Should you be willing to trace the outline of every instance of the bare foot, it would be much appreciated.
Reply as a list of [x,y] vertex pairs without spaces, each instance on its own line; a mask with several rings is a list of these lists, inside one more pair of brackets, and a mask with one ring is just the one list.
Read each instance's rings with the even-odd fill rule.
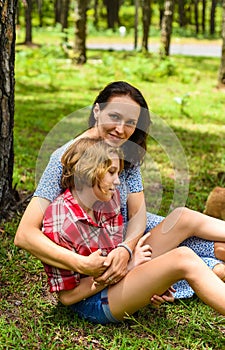
[[214,266],[216,267],[213,268],[213,272],[223,281],[225,282],[225,264],[221,263],[218,264]]

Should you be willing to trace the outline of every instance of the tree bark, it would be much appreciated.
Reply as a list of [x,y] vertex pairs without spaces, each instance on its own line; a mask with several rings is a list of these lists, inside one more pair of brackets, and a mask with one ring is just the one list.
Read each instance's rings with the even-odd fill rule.
[[87,10],[88,0],[77,0],[76,16],[75,25],[75,41],[74,54],[73,61],[77,63],[78,64],[82,64],[86,63],[87,58],[86,57],[86,30],[87,14]]
[[55,26],[57,23],[61,23],[61,14],[62,0],[55,0],[54,4],[55,18]]
[[24,44],[27,45],[31,45],[32,43],[32,0],[26,0],[25,13],[25,19],[26,27],[25,40]]
[[199,32],[199,18],[198,9],[198,5],[199,1],[197,0],[194,1],[194,5],[195,21],[196,36]]
[[212,36],[215,32],[215,16],[216,10],[217,0],[212,0],[210,15],[210,33]]
[[16,38],[15,25],[17,0],[10,0],[6,1],[0,0],[0,220],[8,214],[11,205],[14,201],[12,185],[13,167],[14,162],[13,141],[14,111],[14,87],[15,83],[14,76],[15,50],[15,36]]
[[62,10],[61,13],[61,17],[60,21],[62,26],[62,31],[63,31],[68,28],[68,20],[69,10],[70,0],[62,0],[61,9]]
[[142,17],[143,29],[142,48],[143,51],[148,51],[148,43],[149,31],[151,19],[151,0],[143,0],[142,9]]
[[98,31],[98,18],[99,20],[98,11],[98,7],[99,3],[98,5],[99,0],[94,0],[94,26]]
[[139,0],[135,0],[135,16],[134,21],[135,19],[134,28],[134,47],[135,51],[137,49],[138,41],[138,31],[139,15],[138,17],[139,11]]
[[185,27],[186,22],[185,17],[185,0],[178,0],[178,8],[179,18],[179,22],[180,28]]
[[225,0],[223,0],[222,5],[222,50],[221,59],[221,63],[219,71],[219,75],[218,79],[219,87],[225,87]]
[[107,10],[107,20],[108,28],[111,29],[115,29],[115,24],[120,25],[119,16],[119,10],[120,4],[119,0],[104,0],[105,5]]
[[170,43],[171,39],[172,29],[173,13],[174,9],[174,0],[165,0],[165,8],[163,17],[162,21],[161,36],[161,46],[160,51],[161,57],[168,56],[169,56]]
[[205,29],[206,13],[206,2],[208,1],[204,0],[202,2],[202,33],[205,34]]

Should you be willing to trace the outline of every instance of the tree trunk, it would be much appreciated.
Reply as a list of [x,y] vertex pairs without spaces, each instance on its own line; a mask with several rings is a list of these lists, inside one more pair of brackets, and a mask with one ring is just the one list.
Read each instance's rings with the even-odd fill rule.
[[221,63],[219,72],[218,83],[219,83],[219,87],[225,87],[225,0],[223,0],[222,5],[222,46]]
[[138,31],[139,15],[138,17],[139,9],[139,0],[135,0],[135,16],[134,31],[134,47],[135,51],[137,49],[138,41]]
[[202,3],[202,33],[205,34],[205,28],[206,12],[206,0],[203,0]]
[[217,0],[212,0],[211,8],[210,17],[210,33],[212,36],[215,32],[215,16],[216,10]]
[[99,19],[98,12],[98,4],[99,0],[94,0],[94,26],[98,31],[98,17]]
[[194,2],[194,9],[195,17],[195,21],[196,35],[199,33],[199,22],[198,7],[198,2],[200,1],[196,0]]
[[142,17],[143,29],[142,48],[143,51],[148,51],[148,42],[149,32],[151,17],[151,0],[143,0],[142,9]]
[[12,185],[13,167],[14,160],[13,143],[14,108],[14,84],[15,86],[14,75],[15,49],[15,39],[16,35],[15,30],[15,25],[17,0],[4,1],[0,0],[0,220],[7,215],[14,200]]
[[163,17],[162,21],[161,36],[161,46],[160,51],[161,57],[168,56],[169,56],[170,43],[171,39],[172,29],[173,13],[174,9],[174,0],[165,0],[165,8]]
[[57,23],[61,23],[61,10],[62,0],[55,0],[54,4],[55,18],[55,26]]
[[111,29],[115,29],[115,24],[120,25],[119,17],[119,13],[120,1],[118,0],[105,0],[104,2],[106,6],[107,10],[107,20],[108,28]]
[[162,26],[162,22],[164,11],[164,0],[160,0],[158,3],[159,9],[159,27],[161,30]]
[[61,9],[61,15],[60,22],[62,25],[62,31],[63,31],[68,28],[68,20],[69,10],[70,0],[62,0]]
[[27,45],[31,45],[32,43],[32,0],[26,0],[25,12],[25,16],[26,28],[25,40],[24,44]]
[[78,64],[82,64],[86,63],[86,30],[87,14],[87,10],[88,0],[77,0],[76,16],[75,25],[75,44],[73,61],[77,63]]
[[179,22],[180,28],[185,27],[186,22],[185,17],[185,0],[178,0],[178,6],[179,18]]

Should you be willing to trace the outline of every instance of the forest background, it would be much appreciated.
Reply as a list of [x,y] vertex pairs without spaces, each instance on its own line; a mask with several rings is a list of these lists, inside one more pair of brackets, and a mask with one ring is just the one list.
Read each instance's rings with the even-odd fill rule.
[[[43,2],[42,13],[35,2],[31,14],[32,22],[25,20],[27,13],[21,2],[17,22],[17,32],[15,72],[14,165],[12,186],[17,199],[9,218],[2,220],[0,227],[1,240],[0,255],[1,274],[0,285],[0,323],[1,327],[0,348],[5,349],[225,349],[225,320],[196,298],[177,301],[172,305],[163,305],[158,311],[149,307],[142,310],[119,326],[95,326],[76,318],[67,312],[48,291],[42,264],[29,254],[15,247],[13,240],[20,217],[36,185],[35,181],[44,167],[44,160],[39,156],[44,153],[48,156],[53,148],[84,129],[87,124],[87,112],[97,93],[109,82],[115,80],[126,80],[139,87],[151,107],[153,120],[163,132],[159,142],[157,133],[152,132],[149,142],[149,149],[143,169],[147,206],[150,211],[165,215],[179,202],[199,211],[203,211],[208,194],[215,185],[224,186],[225,140],[224,113],[224,91],[218,81],[222,58],[171,55],[161,51],[152,53],[143,46],[143,2],[139,1],[138,22],[136,17],[135,2],[123,1],[119,9],[119,21],[114,20],[113,26],[109,23],[107,3],[92,1],[86,13],[85,61],[79,62],[84,47],[77,45],[76,33],[77,27],[74,12],[74,2],[70,2],[68,17],[68,28],[63,28],[62,17],[56,18],[58,2]],[[174,3],[171,41],[207,44],[212,42],[222,47],[223,1],[206,1],[205,22],[203,27],[201,15],[196,26],[196,7],[201,14],[203,2],[180,1]],[[151,2],[151,23],[148,38],[148,47],[154,42],[162,46],[162,23],[164,3]],[[110,43],[132,43],[135,50],[127,51],[86,49],[89,43]],[[180,153],[183,157],[182,167],[177,171],[174,166],[175,153]],[[180,26],[179,3],[184,3],[185,24]],[[96,27],[95,6],[98,2],[98,23]],[[53,136],[53,144],[46,148]],[[211,11],[215,3],[214,17]],[[64,133],[57,133],[63,127]],[[40,153],[41,146],[46,152]],[[26,40],[31,32],[31,40]],[[26,27],[28,23],[32,24],[31,28]],[[134,23],[138,24],[136,33]],[[175,149],[169,147],[175,144]]]

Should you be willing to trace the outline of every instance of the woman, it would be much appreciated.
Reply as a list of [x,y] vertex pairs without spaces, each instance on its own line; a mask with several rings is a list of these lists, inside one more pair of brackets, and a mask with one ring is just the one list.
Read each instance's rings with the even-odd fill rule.
[[[75,271],[71,271],[60,269],[44,264],[48,277],[51,292],[57,292],[62,303],[71,306],[72,310],[85,319],[99,324],[117,323],[149,303],[155,293],[163,294],[171,284],[182,278],[186,278],[196,292],[203,300],[221,313],[225,315],[225,284],[187,247],[174,249],[169,252],[151,260],[151,251],[149,245],[144,245],[144,237],[139,240],[133,255],[129,247],[122,243],[123,237],[123,222],[120,210],[120,200],[117,186],[120,182],[119,175],[122,169],[121,153],[118,148],[113,147],[101,139],[79,138],[81,139],[72,144],[62,157],[63,170],[62,179],[62,187],[64,192],[55,199],[47,208],[43,224],[43,231],[49,238],[65,248],[73,251],[77,256],[77,264],[82,270],[86,269],[85,275]],[[105,284],[96,283],[94,275],[104,271],[107,260],[106,256],[119,245],[127,250],[130,256],[127,275],[121,281],[113,280],[108,288]]]
[[[153,254],[158,255],[161,250],[165,251],[173,248],[186,239],[200,232],[200,238],[210,239],[212,241],[225,241],[225,224],[221,221],[210,218],[197,213],[196,225],[191,225],[191,230],[183,226],[183,221],[172,215],[166,222],[175,218],[176,226],[174,231],[170,230],[166,235],[162,233],[164,223],[159,225],[163,218],[155,215],[148,214],[146,223],[146,210],[140,169],[140,165],[144,157],[146,146],[146,140],[150,123],[150,117],[147,104],[140,91],[126,82],[114,82],[105,87],[100,93],[94,102],[89,123],[90,128],[77,138],[102,136],[106,142],[113,146],[122,147],[125,157],[125,169],[120,175],[120,184],[119,188],[121,200],[121,211],[126,228],[124,239],[126,243],[132,251],[143,233],[155,227],[147,243],[152,244]],[[43,235],[41,229],[44,212],[51,201],[61,193],[60,181],[62,172],[61,157],[65,151],[74,140],[54,152],[34,194],[22,218],[15,237],[15,244],[29,251],[41,260],[54,266],[70,270],[76,270],[76,254],[56,245]],[[126,275],[129,256],[128,252],[122,247],[118,247],[110,252],[107,258],[108,268],[103,274],[99,273],[98,282],[105,283],[109,278],[119,280]],[[195,212],[186,210],[176,210],[175,214],[181,215],[185,222],[195,223]],[[201,224],[201,220],[209,220],[214,227],[210,232],[201,229],[197,223]],[[211,268],[221,267],[223,274],[224,268],[222,264],[218,265],[219,261],[213,258]],[[210,254],[214,257],[214,242],[203,242],[209,245]],[[223,253],[218,257],[223,259]],[[181,223],[182,230],[178,229]]]

